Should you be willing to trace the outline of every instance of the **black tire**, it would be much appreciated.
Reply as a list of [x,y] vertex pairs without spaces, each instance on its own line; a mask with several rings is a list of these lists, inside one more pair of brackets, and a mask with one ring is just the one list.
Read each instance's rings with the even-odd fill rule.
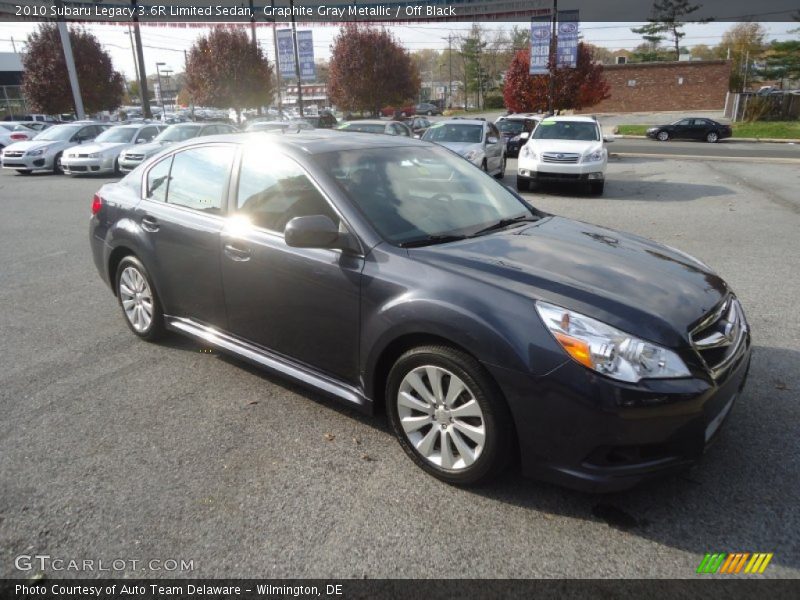
[[706,141],[709,143],[715,143],[719,141],[719,136],[717,132],[709,132],[706,136]]
[[503,157],[502,165],[501,170],[495,177],[499,180],[501,180],[505,177],[506,165],[507,161],[506,157]]
[[488,173],[488,164],[486,159],[484,159],[481,165],[481,169],[485,172]]
[[28,176],[32,174],[32,170],[24,169],[18,169],[17,172],[18,173],[21,175]]
[[593,181],[589,183],[590,190],[593,195],[602,195],[604,191],[604,181]]
[[526,179],[522,179],[517,176],[516,182],[516,186],[517,190],[521,192],[525,192],[529,191],[530,187],[530,181]]
[[656,138],[660,141],[664,142],[669,140],[669,133],[666,131],[659,131],[656,136]]
[[[164,324],[164,317],[162,308],[154,285],[146,269],[139,259],[132,255],[123,258],[118,265],[115,277],[115,290],[119,305],[123,313],[123,317],[130,330],[138,337],[150,342],[154,342],[162,338],[166,332]],[[123,306],[122,294],[120,290],[120,284],[122,273],[129,267],[136,269],[144,278],[148,285],[152,295],[152,319],[149,326],[142,331],[138,331],[131,322]]]
[[116,158],[114,162],[114,169],[113,173],[115,176],[119,176],[122,174],[119,163],[119,158]]
[[59,153],[54,157],[53,162],[53,173],[56,174],[63,174],[63,171],[60,165],[60,161],[62,154],[63,153]]
[[[426,472],[447,483],[465,486],[483,484],[502,473],[508,464],[515,438],[512,421],[508,407],[498,387],[479,362],[466,353],[447,346],[423,346],[407,351],[395,363],[389,375],[386,390],[387,412],[391,426],[400,444],[412,460]],[[445,369],[462,380],[480,407],[485,431],[484,445],[479,457],[469,466],[455,470],[443,468],[430,462],[415,448],[406,435],[401,424],[396,401],[401,383],[409,371],[422,366],[434,366]],[[439,429],[435,422],[430,427]]]

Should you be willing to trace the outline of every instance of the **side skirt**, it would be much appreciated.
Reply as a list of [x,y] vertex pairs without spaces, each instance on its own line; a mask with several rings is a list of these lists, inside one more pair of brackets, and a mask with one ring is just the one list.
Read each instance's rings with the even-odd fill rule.
[[234,337],[215,328],[197,322],[191,319],[164,315],[167,328],[189,336],[255,364],[327,393],[366,413],[372,413],[372,402],[358,389],[329,376],[312,370],[306,366]]

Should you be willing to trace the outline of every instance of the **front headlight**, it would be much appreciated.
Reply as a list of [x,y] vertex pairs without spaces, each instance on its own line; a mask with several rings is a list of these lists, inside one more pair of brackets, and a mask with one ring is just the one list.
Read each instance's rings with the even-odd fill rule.
[[575,312],[547,303],[538,301],[535,306],[541,318],[554,337],[571,358],[590,369],[617,380],[634,383],[646,378],[677,378],[690,376],[690,372],[680,357],[672,351],[652,343],[642,340],[599,321]]
[[88,156],[89,158],[96,159],[101,157],[101,153],[90,153]]
[[519,141],[521,136],[517,135],[513,137],[512,137],[510,141],[515,142]]
[[597,150],[588,154],[584,156],[584,162],[599,162],[602,158],[603,154],[601,150]]
[[472,161],[476,158],[478,154],[478,150],[469,150],[464,153],[461,155],[465,158],[470,161]]
[[520,155],[526,158],[537,159],[537,155],[533,149],[531,148],[530,144],[527,144],[521,147]]
[[42,155],[45,151],[44,149],[40,149],[36,150],[27,151],[26,156],[38,156]]

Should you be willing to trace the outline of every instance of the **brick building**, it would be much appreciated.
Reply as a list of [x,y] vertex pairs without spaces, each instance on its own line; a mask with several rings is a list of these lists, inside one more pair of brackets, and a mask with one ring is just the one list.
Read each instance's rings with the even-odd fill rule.
[[592,113],[704,110],[723,110],[728,89],[731,64],[725,60],[697,61],[633,63],[604,66],[604,77],[610,87],[610,98],[584,111]]

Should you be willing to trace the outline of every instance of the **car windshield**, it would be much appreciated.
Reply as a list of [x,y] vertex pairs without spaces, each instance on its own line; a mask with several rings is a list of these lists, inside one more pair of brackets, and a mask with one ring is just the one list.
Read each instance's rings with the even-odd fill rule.
[[325,171],[332,176],[354,205],[358,207],[383,238],[394,245],[422,245],[444,241],[450,236],[470,236],[507,219],[537,218],[536,214],[505,187],[450,151],[442,148],[414,146],[379,148],[325,153],[315,157]]
[[99,135],[95,140],[95,142],[121,143],[130,143],[138,130],[136,127],[115,127],[110,129],[109,129]]
[[427,130],[422,139],[428,141],[440,143],[444,142],[477,144],[482,142],[483,134],[483,126],[471,124],[437,123],[432,126]]
[[598,131],[598,126],[592,122],[570,121],[556,121],[544,119],[535,130],[533,136],[534,139],[553,139],[583,141],[596,141],[600,139]]
[[337,128],[355,132],[376,133],[384,133],[386,125],[382,124],[360,123],[347,123]]
[[525,125],[523,121],[513,120],[504,119],[496,123],[497,128],[502,132],[515,134],[515,135],[520,133],[525,130]]
[[38,141],[67,141],[84,126],[82,125],[62,125],[60,126],[55,126],[45,130],[36,135],[34,139]]
[[199,133],[201,129],[201,126],[190,126],[182,125],[180,126],[171,126],[169,127],[155,138],[154,141],[159,142],[178,142],[190,139],[196,137]]

